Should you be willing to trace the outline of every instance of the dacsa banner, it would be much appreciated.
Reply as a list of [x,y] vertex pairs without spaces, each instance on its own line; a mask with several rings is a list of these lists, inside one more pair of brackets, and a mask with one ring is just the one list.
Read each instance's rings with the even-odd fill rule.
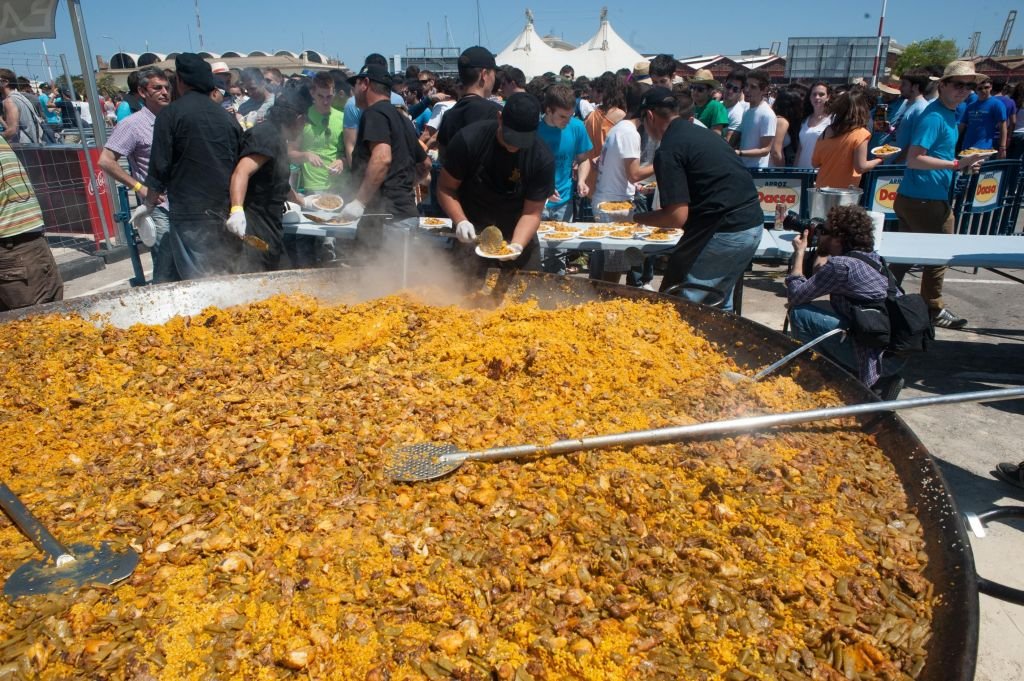
[[972,203],[974,208],[994,208],[998,207],[997,201],[1003,174],[1003,170],[994,170],[986,172],[980,174],[978,181],[976,185]]
[[880,212],[890,216],[894,214],[894,202],[901,182],[903,178],[902,174],[900,175],[880,175],[876,178],[874,186],[874,192],[872,196],[872,204],[871,211]]
[[783,205],[787,211],[800,212],[802,184],[801,180],[796,178],[782,179],[777,178],[769,179],[763,179],[755,177],[754,182],[757,188],[759,199],[765,218],[774,219],[777,205]]

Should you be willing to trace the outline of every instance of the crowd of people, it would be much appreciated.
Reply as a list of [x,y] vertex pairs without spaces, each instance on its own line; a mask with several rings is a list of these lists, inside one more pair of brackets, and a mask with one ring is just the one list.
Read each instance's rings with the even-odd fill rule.
[[[337,257],[333,240],[285,235],[282,219],[289,203],[311,209],[324,193],[345,198],[340,220],[358,223],[353,249],[377,249],[387,229],[414,228],[424,210],[436,210],[453,221],[452,262],[471,271],[485,266],[473,253],[482,226],[496,225],[508,246],[501,267],[572,271],[567,253],[541,247],[535,235],[542,220],[628,221],[683,231],[679,244],[665,260],[661,288],[701,302],[715,292],[731,310],[732,289],[753,256],[765,220],[748,167],[816,167],[818,187],[857,187],[861,174],[883,163],[906,163],[907,171],[894,206],[903,231],[952,232],[948,195],[954,172],[978,164],[984,155],[956,156],[960,148],[993,149],[1002,159],[1024,153],[1024,131],[1016,125],[1024,90],[977,75],[969,62],[954,62],[936,71],[915,69],[875,90],[860,82],[836,87],[824,82],[773,85],[767,72],[736,70],[720,82],[706,69],[685,80],[674,57],[663,54],[619,72],[576,78],[571,66],[527,81],[519,68],[498,65],[488,49],[476,45],[461,52],[456,79],[411,67],[401,74],[391,72],[385,57],[372,53],[355,75],[339,70],[285,76],[277,70],[233,69],[190,53],[179,54],[173,71],[148,66],[130,74],[129,91],[111,111],[112,128],[99,165],[138,197],[131,223],[151,225],[154,282],[316,265]],[[13,73],[0,69],[6,140],[30,144],[43,134],[24,130],[60,106],[61,93],[27,96]],[[795,269],[787,284],[795,311],[808,301],[808,293],[841,295],[852,276],[872,280],[872,273],[856,263],[840,269],[842,253],[822,251],[821,273]],[[637,265],[619,252],[594,251],[588,263],[591,276],[651,288],[654,260]],[[959,329],[966,321],[943,306],[941,267],[926,267],[922,288],[936,325]],[[861,355],[853,368],[869,386],[878,383],[880,366]],[[824,323],[801,312],[793,315],[795,333],[806,336]],[[885,143],[902,149],[896,157],[874,157],[869,150]],[[608,201],[633,206],[626,216],[601,210]],[[844,306],[837,302],[830,324],[844,323]],[[844,215],[846,223],[861,225],[863,216]],[[12,237],[16,235],[4,222],[0,234]],[[900,281],[907,268],[892,268]]]

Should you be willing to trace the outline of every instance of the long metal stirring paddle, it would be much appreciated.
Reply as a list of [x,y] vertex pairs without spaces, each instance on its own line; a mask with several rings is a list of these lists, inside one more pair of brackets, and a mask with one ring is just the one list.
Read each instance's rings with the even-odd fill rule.
[[414,482],[436,479],[451,473],[468,461],[486,462],[604,449],[670,443],[699,437],[756,431],[771,427],[851,416],[944,404],[1005,399],[1024,396],[1024,387],[1018,387],[852,405],[778,414],[744,417],[719,421],[557,441],[547,445],[515,445],[474,452],[460,452],[454,446],[431,443],[421,443],[397,449],[391,452],[385,465],[385,474],[395,482]]

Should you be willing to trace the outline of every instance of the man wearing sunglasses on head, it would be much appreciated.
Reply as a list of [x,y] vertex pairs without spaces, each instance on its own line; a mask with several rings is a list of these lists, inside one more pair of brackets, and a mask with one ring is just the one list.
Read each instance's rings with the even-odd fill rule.
[[[956,110],[983,76],[976,73],[972,62],[954,61],[946,66],[939,84],[937,99],[927,106],[915,123],[911,136],[911,145],[907,155],[907,167],[894,204],[894,209],[899,219],[899,232],[953,234],[954,220],[949,195],[955,173],[975,166],[984,159],[985,155],[972,155],[956,158],[957,127]],[[942,290],[946,266],[925,266],[921,282],[921,294],[929,305],[934,326],[956,329],[966,326],[967,320],[951,312],[943,305]],[[890,269],[900,284],[910,265],[895,265]]]

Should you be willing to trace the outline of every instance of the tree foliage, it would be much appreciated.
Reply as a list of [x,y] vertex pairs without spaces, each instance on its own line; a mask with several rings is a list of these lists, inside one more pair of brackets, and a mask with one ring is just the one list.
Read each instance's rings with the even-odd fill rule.
[[951,39],[944,39],[942,35],[908,44],[897,60],[893,70],[898,75],[911,69],[918,68],[936,67],[941,68],[958,57],[958,51],[955,41]]

